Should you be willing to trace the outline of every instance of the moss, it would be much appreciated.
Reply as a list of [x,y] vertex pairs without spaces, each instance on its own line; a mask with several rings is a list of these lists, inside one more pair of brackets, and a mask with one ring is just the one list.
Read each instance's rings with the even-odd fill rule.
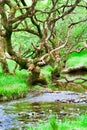
[[26,78],[27,76],[26,70],[25,72],[20,71],[22,72],[17,71],[15,75],[4,74],[0,73],[0,93],[1,97],[0,101],[10,100],[15,99],[22,97],[24,97],[28,91],[29,88],[28,87]]

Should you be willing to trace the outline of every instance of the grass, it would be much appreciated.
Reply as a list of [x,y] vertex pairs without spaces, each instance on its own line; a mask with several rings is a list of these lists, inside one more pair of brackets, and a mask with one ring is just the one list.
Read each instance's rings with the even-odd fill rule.
[[[7,100],[12,99],[18,97],[16,98],[20,97],[24,97],[22,96],[26,95],[24,94],[28,92],[27,78],[28,74],[27,71],[24,70],[20,71],[17,69],[16,74],[12,75],[7,74],[3,74],[1,71],[1,68],[0,70],[0,96],[2,97],[1,100]],[[14,64],[13,62],[8,62],[10,63],[9,67],[11,68],[11,71]],[[5,97],[7,98],[4,98]]]
[[[9,97],[13,97],[15,95],[21,96],[24,93],[28,92],[28,87],[27,82],[28,72],[24,70],[20,71],[19,72],[18,68],[15,75],[11,75],[3,74],[2,73],[0,68],[0,95]],[[83,50],[83,51],[79,53],[75,52],[70,54],[69,57],[68,61],[67,62],[67,66],[71,66],[69,67],[73,66],[82,65],[86,65],[87,67],[87,50]],[[55,67],[54,68],[49,65],[46,66],[41,69],[41,74],[45,74],[44,75],[48,84],[48,87],[50,87],[53,89],[54,89],[54,85],[53,88],[52,87],[51,78],[51,73],[54,71]],[[10,69],[11,73],[14,68],[15,64],[15,63],[16,62],[12,61],[8,60],[8,65]]]
[[[28,70],[24,70],[20,71],[17,69],[15,74],[14,75],[4,74],[1,72],[1,68],[0,71],[0,95],[3,96],[10,98],[14,98],[16,96],[20,97],[21,96],[25,93],[27,93],[29,88],[28,89],[27,79],[28,75],[29,75],[27,71]],[[45,74],[44,75],[47,81],[49,87],[51,83],[51,73],[53,70],[53,68],[49,65],[44,67],[41,69],[41,74]],[[15,64],[15,62],[13,61],[8,60],[7,63],[8,61],[8,66],[10,70],[10,72],[12,72],[14,68]],[[39,89],[42,87],[37,85],[35,85],[37,86],[33,88],[35,89]]]
[[75,52],[74,52],[69,55],[69,58],[66,65],[70,67],[78,66],[81,65],[79,66],[83,65],[87,66],[87,50],[84,50],[79,53]]
[[27,129],[30,130],[87,130],[87,115],[85,114],[86,115],[82,115],[75,119],[76,120],[71,120],[65,119],[64,121],[58,122],[58,120],[53,117],[50,118],[48,122],[45,122],[39,123],[35,126],[31,126]]

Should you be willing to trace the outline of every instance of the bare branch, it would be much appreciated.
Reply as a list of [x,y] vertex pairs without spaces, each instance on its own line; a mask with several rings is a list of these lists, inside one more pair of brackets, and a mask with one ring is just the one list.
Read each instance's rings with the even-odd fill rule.
[[76,22],[71,23],[69,26],[70,27],[80,23],[85,22],[87,21],[87,17],[83,19]]
[[29,28],[16,28],[18,29],[13,29],[14,32],[25,31],[32,34],[39,36],[39,33],[36,31]]
[[60,46],[59,47],[52,50],[48,53],[47,53],[39,59],[41,60],[39,61],[43,61],[45,58],[46,57],[53,54],[51,53],[55,53],[54,52],[59,50],[63,48],[67,45],[70,34],[70,31],[72,27],[71,27],[67,29],[69,30],[68,31],[66,39],[64,44]]
[[51,19],[49,23],[49,27],[50,26],[55,22],[61,18],[62,18],[71,13],[80,2],[82,0],[76,0],[75,3],[71,6],[72,7],[60,15],[55,18]]

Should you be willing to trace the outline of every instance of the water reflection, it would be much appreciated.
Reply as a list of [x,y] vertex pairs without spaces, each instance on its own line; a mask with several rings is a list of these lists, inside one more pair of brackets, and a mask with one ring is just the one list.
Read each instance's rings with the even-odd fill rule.
[[[40,103],[42,102],[36,102],[30,103],[27,101],[23,101],[25,102],[18,102],[6,103],[2,105],[0,105],[0,130],[13,130],[21,128],[24,130],[27,125],[34,124],[36,122],[40,120],[47,120],[50,115],[52,114],[56,115],[60,118],[63,119],[66,114],[67,117],[69,117],[72,115],[84,113],[86,112],[86,108],[87,106],[85,103],[84,105],[78,104],[71,104],[61,103],[61,104],[57,102],[46,102]],[[33,113],[37,113],[38,116],[25,116],[28,114],[33,112]],[[21,113],[25,113],[25,115],[23,115],[19,116],[20,111]],[[45,113],[42,113],[43,112]],[[65,115],[64,114],[65,112]],[[71,115],[70,114],[71,112]]]

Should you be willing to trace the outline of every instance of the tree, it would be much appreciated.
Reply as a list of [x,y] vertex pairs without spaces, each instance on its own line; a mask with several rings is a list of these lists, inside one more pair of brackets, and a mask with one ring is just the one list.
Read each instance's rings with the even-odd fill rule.
[[4,73],[9,73],[8,65],[6,60],[5,51],[4,40],[1,36],[0,39],[0,60],[2,67],[3,74]]
[[[67,27],[67,34],[64,39],[64,40],[55,41],[55,40],[57,36],[57,27],[58,23],[57,22],[62,20],[62,21],[68,17],[66,16],[70,16],[70,19],[72,15],[69,15],[75,11],[76,13],[77,9],[75,8],[87,8],[86,3],[87,2],[83,2],[80,0],[72,0],[74,1],[68,0],[63,0],[65,1],[57,0],[48,0],[44,2],[45,1],[39,0],[31,0],[31,2],[24,0],[19,0],[21,1],[16,0],[12,1],[13,0],[0,0],[0,22],[2,27],[0,30],[0,36],[3,37],[6,42],[6,45],[7,51],[13,60],[14,60],[20,65],[21,69],[27,69],[38,76],[36,76],[38,79],[40,72],[40,67],[49,63],[54,66],[53,62],[56,61],[55,63],[59,63],[59,61],[61,61],[60,53],[60,49],[65,48],[68,44],[68,43],[70,36],[70,32],[71,28],[79,23],[84,22],[86,22],[87,20],[86,16],[82,17],[76,21],[71,20]],[[38,46],[33,43],[31,43],[33,47],[33,51],[34,57],[32,58],[28,57],[27,59],[24,55],[22,55],[30,51],[29,49],[22,54],[15,51],[13,47],[12,38],[12,34],[15,32],[20,32],[23,31],[30,33],[28,34],[34,35],[39,38],[38,39],[36,42],[38,42]]]

